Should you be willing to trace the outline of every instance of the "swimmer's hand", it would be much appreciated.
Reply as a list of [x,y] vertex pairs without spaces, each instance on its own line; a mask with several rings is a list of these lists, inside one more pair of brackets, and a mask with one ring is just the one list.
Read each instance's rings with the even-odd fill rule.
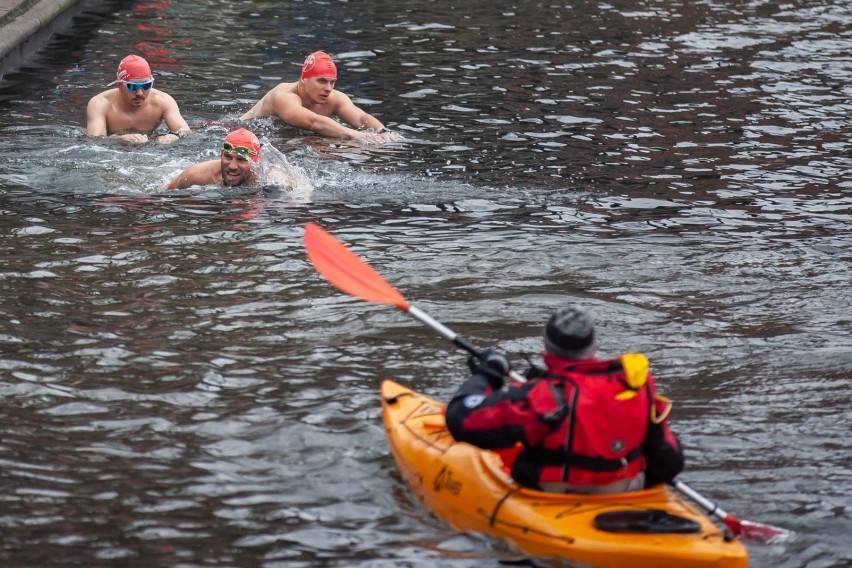
[[355,131],[353,138],[358,141],[363,143],[372,144],[383,144],[387,141],[382,135],[371,131]]
[[402,135],[396,132],[383,128],[377,132],[387,141],[392,141],[394,142],[401,141],[404,139]]
[[163,144],[169,144],[175,141],[180,138],[184,138],[190,135],[192,131],[188,126],[185,126],[176,131],[170,130],[166,133],[158,137],[158,143]]
[[167,133],[162,135],[157,138],[157,142],[160,144],[170,144],[178,140],[179,136],[175,134],[171,133]]
[[369,129],[365,130],[357,130],[353,136],[354,139],[363,143],[376,144],[383,144],[390,141],[393,142],[404,140],[402,136],[383,127],[378,130]]
[[138,133],[129,133],[131,134],[114,135],[114,137],[126,142],[134,144],[143,144],[148,142],[148,137],[146,134]]

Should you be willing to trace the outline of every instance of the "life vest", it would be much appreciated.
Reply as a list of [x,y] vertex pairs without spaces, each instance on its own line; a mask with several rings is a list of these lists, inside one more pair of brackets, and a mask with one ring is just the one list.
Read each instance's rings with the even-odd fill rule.
[[601,361],[592,360],[572,361],[557,358],[545,353],[544,358],[548,369],[536,380],[526,384],[526,400],[532,410],[545,421],[551,423],[550,431],[544,438],[523,448],[511,473],[521,483],[531,485],[558,483],[581,486],[586,485],[601,486],[633,478],[645,469],[643,445],[653,407],[653,381],[648,372],[647,358],[638,354],[629,354],[616,359]]

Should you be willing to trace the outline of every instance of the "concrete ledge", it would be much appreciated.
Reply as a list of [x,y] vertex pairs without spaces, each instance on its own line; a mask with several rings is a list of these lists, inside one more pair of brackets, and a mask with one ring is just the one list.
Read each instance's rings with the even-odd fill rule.
[[5,26],[8,24],[27,10],[40,0],[0,0],[0,27]]
[[82,11],[84,2],[77,0],[0,0],[0,77],[21,65],[25,60],[38,52],[49,42],[52,35],[58,31],[69,26],[73,17]]

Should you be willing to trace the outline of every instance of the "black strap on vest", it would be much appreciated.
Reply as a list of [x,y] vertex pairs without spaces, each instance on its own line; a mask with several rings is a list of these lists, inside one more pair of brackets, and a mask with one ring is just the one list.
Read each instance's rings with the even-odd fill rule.
[[560,451],[547,451],[541,452],[540,461],[543,465],[558,466],[567,465],[598,472],[610,472],[617,471],[624,468],[630,463],[643,456],[643,452],[641,447],[637,447],[627,453],[623,459],[610,459],[599,457],[592,457],[575,454],[566,454]]

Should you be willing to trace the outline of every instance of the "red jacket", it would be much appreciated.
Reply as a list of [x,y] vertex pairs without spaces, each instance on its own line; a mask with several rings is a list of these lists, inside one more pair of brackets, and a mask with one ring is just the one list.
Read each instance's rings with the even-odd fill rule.
[[678,442],[665,420],[671,403],[655,394],[653,379],[645,368],[640,381],[630,377],[625,369],[628,356],[606,361],[589,360],[575,361],[561,359],[545,354],[548,370],[525,384],[494,392],[485,377],[476,374],[463,384],[447,406],[446,415],[447,426],[455,439],[488,449],[510,448],[520,442],[523,447],[512,468],[512,477],[523,485],[540,488],[540,483],[562,483],[601,486],[635,477],[640,472],[646,472],[647,484],[670,481],[683,469],[684,459]]

